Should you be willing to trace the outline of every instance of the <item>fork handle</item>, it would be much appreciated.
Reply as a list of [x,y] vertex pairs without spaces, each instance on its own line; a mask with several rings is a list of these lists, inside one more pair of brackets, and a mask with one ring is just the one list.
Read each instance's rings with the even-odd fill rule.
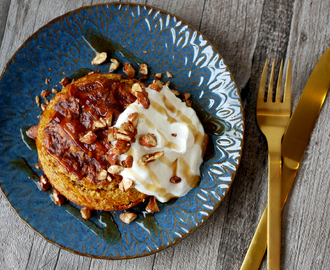
[[[268,162],[268,204],[267,225],[268,251],[267,249],[268,265],[268,270],[280,270],[280,259],[281,237],[281,205],[282,207],[281,198],[281,154],[280,152],[269,149]],[[279,150],[281,143],[279,140]]]

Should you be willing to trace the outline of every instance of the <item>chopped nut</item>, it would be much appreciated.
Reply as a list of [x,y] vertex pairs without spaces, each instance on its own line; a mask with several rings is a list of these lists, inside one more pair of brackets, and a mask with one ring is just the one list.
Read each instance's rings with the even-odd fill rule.
[[135,129],[132,123],[130,122],[125,122],[121,124],[121,129],[130,133],[134,133]]
[[[120,129],[116,134],[117,141],[118,140],[120,140],[129,141],[127,142],[131,141],[131,137],[129,135],[122,133],[125,132],[124,130]],[[123,132],[120,132],[121,131]]]
[[83,207],[80,212],[81,212],[81,215],[83,219],[88,220],[90,218],[91,214],[91,209],[87,208],[88,207]]
[[111,150],[111,154],[120,155],[125,153],[130,149],[131,145],[130,143],[124,140],[118,140]]
[[134,184],[133,180],[125,178],[119,183],[119,188],[122,192],[126,192],[128,190],[132,187],[134,186]]
[[134,114],[130,114],[128,117],[128,121],[132,123],[133,127],[136,128],[138,124],[138,113],[132,113]]
[[177,176],[174,176],[170,178],[170,182],[176,184],[181,182],[181,178]]
[[170,82],[168,80],[164,85],[168,87],[170,86]]
[[133,157],[131,156],[127,156],[127,157],[126,159],[122,161],[122,166],[125,168],[132,168],[133,162]]
[[124,72],[127,76],[131,78],[135,77],[135,71],[133,67],[128,63],[125,63],[124,68]]
[[155,79],[161,80],[160,79],[162,78],[162,74],[160,73],[156,73],[155,75]]
[[46,78],[45,80],[45,84],[48,85],[50,80]]
[[106,120],[106,125],[109,127],[111,127],[112,123],[113,114],[110,112],[109,112],[106,117],[105,122]]
[[114,174],[118,174],[125,169],[124,168],[124,167],[117,165],[112,165],[108,168],[108,172],[111,174],[116,175]]
[[181,93],[177,90],[171,89],[170,90],[175,96],[179,96],[180,94]]
[[49,101],[46,97],[44,100],[46,105],[50,104],[49,103]]
[[97,138],[97,136],[94,132],[90,131],[88,131],[84,136],[79,139],[80,142],[87,144],[91,144],[95,142]]
[[176,133],[172,133],[171,136],[176,137],[177,137],[177,134]]
[[148,97],[143,93],[139,92],[137,92],[137,97],[138,103],[142,105],[145,109],[148,109],[150,105],[150,101]]
[[40,94],[42,98],[46,98],[51,92],[47,90],[42,90],[41,94]]
[[43,112],[45,110],[47,106],[45,104],[41,104],[40,106]]
[[148,52],[145,50],[142,52],[145,54]]
[[36,140],[37,139],[38,131],[38,125],[34,126],[33,126],[28,129],[26,133],[29,137]]
[[137,218],[137,214],[136,214],[132,212],[127,212],[120,214],[120,216],[119,217],[121,221],[127,224],[129,224]]
[[152,147],[156,147],[157,145],[157,139],[155,135],[150,133],[148,133],[144,135],[140,140],[140,144],[147,147],[151,148]]
[[58,92],[58,90],[53,88],[52,91],[52,93],[57,94]]
[[134,96],[137,96],[137,92],[143,92],[143,90],[140,84],[138,83],[134,83],[136,84],[133,84],[131,91]]
[[58,83],[65,87],[66,86],[70,83],[68,78],[66,77],[65,77]]
[[105,62],[107,58],[107,53],[105,52],[100,52],[102,53],[98,53],[93,59],[91,63],[93,65],[99,65]]
[[93,123],[93,127],[94,129],[105,128],[107,124],[106,125],[106,120],[103,118],[99,118],[99,120],[98,120]]
[[154,80],[150,86],[150,88],[157,91],[161,91],[163,87],[163,86],[161,82],[162,81],[160,81],[156,79],[157,80]]
[[183,101],[187,101],[191,96],[191,94],[187,93],[183,93],[182,95]]
[[49,189],[51,186],[50,182],[49,181],[45,174],[44,174],[40,176],[39,181],[39,185],[41,189],[45,191]]
[[189,99],[185,101],[187,107],[192,107],[192,101],[193,100]]
[[112,178],[109,174],[107,177],[107,181],[110,182],[112,182],[113,179]]
[[94,71],[92,71],[88,73],[86,74],[88,75],[94,74]]
[[149,213],[153,213],[161,211],[160,210],[158,206],[157,202],[154,196],[152,196],[149,198],[149,202],[148,205],[147,205],[145,210]]
[[41,167],[39,166],[41,165],[37,163],[33,166],[35,166],[35,168],[39,170]]
[[108,141],[113,141],[117,140],[117,135],[116,137],[117,133],[117,130],[119,130],[115,127],[112,127],[108,129]]
[[141,64],[139,69],[139,73],[143,75],[147,75],[148,73],[148,69],[147,64]]
[[107,178],[107,174],[108,175],[106,170],[102,169],[98,175],[97,176],[98,180],[105,180]]
[[36,96],[35,99],[37,106],[40,106],[40,97],[38,96]]
[[172,78],[173,76],[168,70],[166,73],[168,78]]
[[117,155],[113,154],[109,154],[111,155],[108,155],[107,159],[110,164],[112,165],[116,165],[117,159]]
[[149,154],[144,155],[141,159],[141,160],[144,164],[155,161],[157,159],[162,158],[160,157],[164,156],[164,152],[162,151],[158,151],[160,152],[157,152]]
[[54,203],[60,205],[60,206],[64,204],[65,200],[65,197],[61,194],[60,193],[60,192],[55,189],[53,189],[52,198],[53,196]]
[[110,67],[109,72],[115,71],[119,66],[120,64],[118,60],[113,58],[110,59],[111,63]]

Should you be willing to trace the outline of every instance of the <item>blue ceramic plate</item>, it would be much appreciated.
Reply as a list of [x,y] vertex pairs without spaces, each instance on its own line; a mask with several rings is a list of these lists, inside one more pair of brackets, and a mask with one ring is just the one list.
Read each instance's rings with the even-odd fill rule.
[[[7,64],[0,81],[0,146],[1,152],[0,165],[0,184],[3,192],[20,217],[46,239],[66,249],[79,254],[109,259],[133,258],[154,253],[178,242],[207,220],[226,194],[235,176],[241,157],[244,126],[239,91],[224,60],[203,35],[176,17],[165,12],[146,6],[113,3],[82,8],[59,17],[43,27],[27,40]],[[83,73],[88,69],[108,72],[109,63],[95,67],[90,64],[97,51],[105,51],[123,62],[128,61],[135,65],[142,62],[147,62],[151,70],[165,74],[167,70],[174,75],[170,80],[172,88],[176,87],[181,92],[191,93],[195,108],[206,130],[211,136],[213,144],[201,169],[201,184],[185,196],[169,203],[160,205],[161,211],[153,216],[143,217],[140,212],[138,220],[128,225],[119,221],[120,211],[110,213],[95,213],[91,221],[85,222],[80,219],[78,207],[70,204],[61,207],[54,204],[47,192],[40,191],[35,183],[36,177],[35,173],[41,174],[33,165],[38,162],[36,152],[29,149],[28,142],[23,142],[21,134],[26,126],[36,125],[41,111],[36,105],[35,98],[44,89],[60,89],[58,82],[65,76],[77,76],[76,71]]]

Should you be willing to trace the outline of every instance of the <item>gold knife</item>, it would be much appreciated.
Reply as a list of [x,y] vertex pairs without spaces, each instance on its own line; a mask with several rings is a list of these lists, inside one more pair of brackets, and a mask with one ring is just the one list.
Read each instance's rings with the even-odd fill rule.
[[[282,169],[282,207],[283,207],[294,180],[296,173],[298,169],[305,150],[323,104],[330,85],[330,46],[322,56],[315,67],[307,83],[295,109],[283,138],[282,145],[283,168]],[[246,255],[242,265],[241,270],[250,270],[259,269],[262,260],[267,246],[267,206],[266,206],[256,231]]]

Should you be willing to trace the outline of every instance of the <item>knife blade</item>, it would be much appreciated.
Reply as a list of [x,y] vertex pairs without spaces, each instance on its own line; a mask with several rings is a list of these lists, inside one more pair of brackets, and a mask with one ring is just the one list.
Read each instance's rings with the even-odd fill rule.
[[[284,135],[282,143],[282,154],[283,160],[281,193],[282,195],[282,209],[284,205],[294,180],[297,171],[299,167],[300,163],[321,109],[330,86],[330,46],[324,53],[316,65],[303,91],[288,125],[287,129]],[[259,269],[262,260],[267,246],[267,206],[266,206],[242,265],[241,270],[248,270]]]

